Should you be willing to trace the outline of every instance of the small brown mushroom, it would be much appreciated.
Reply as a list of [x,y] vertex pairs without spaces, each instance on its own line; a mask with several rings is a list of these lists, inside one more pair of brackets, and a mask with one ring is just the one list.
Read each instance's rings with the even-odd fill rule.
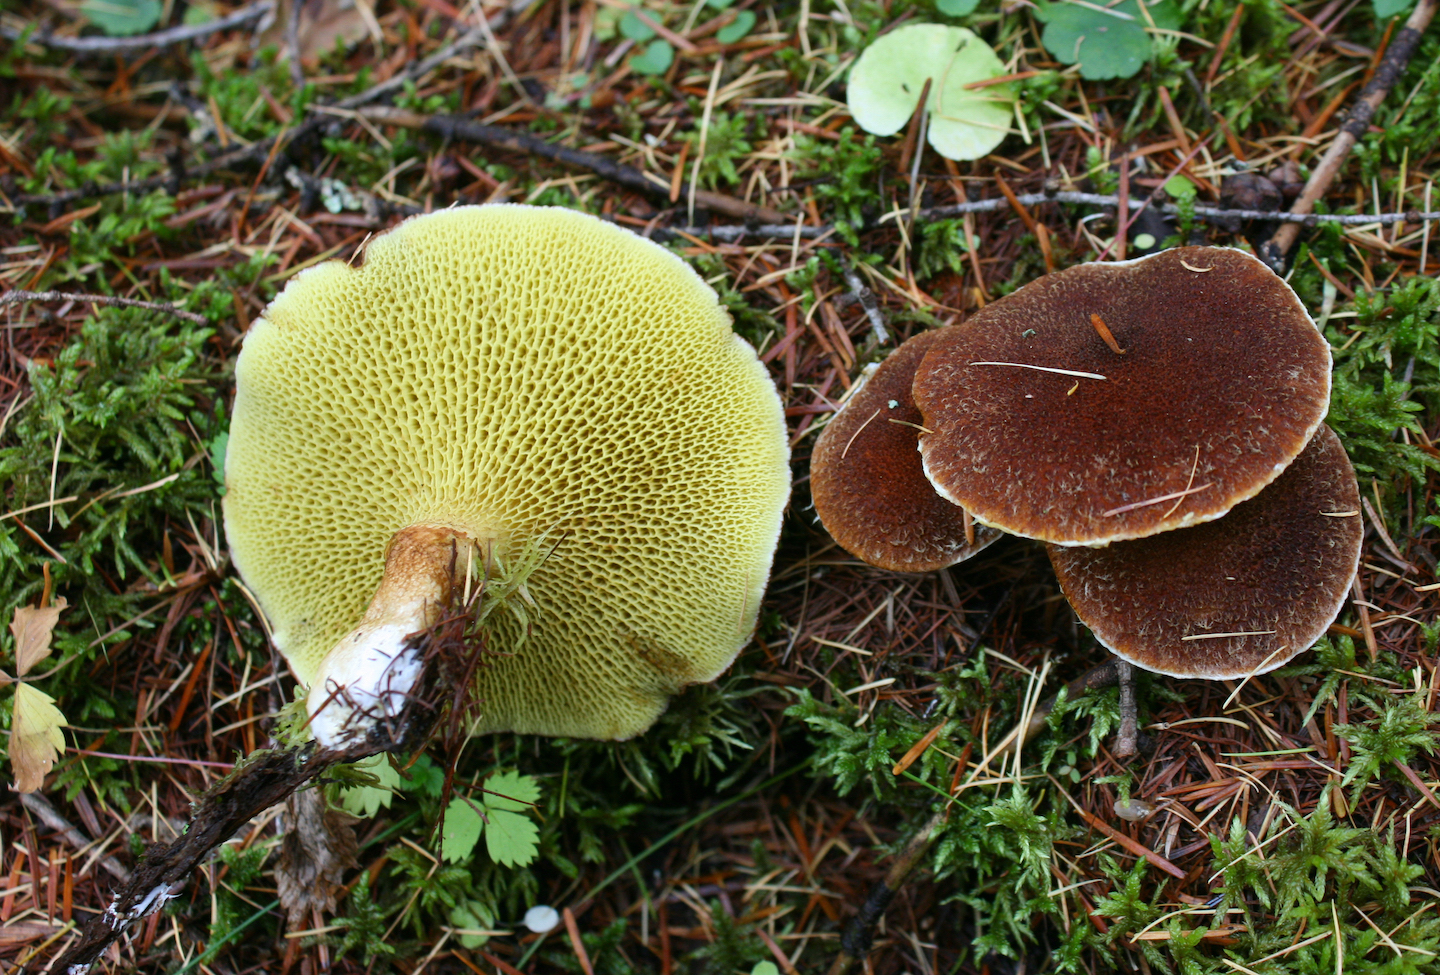
[[1269,487],[1222,518],[1199,526],[1099,548],[1046,546],[1061,585],[1075,611],[1102,644],[1125,660],[1147,670],[1177,677],[1219,679],[1239,678],[1276,669],[1319,639],[1339,612],[1356,573],[1363,533],[1359,494],[1353,469],[1336,434],[1323,425],[1304,452]]
[[1218,518],[1272,481],[1307,444],[1327,410],[1330,386],[1330,348],[1291,289],[1260,261],[1238,250],[1185,246],[1121,264],[1084,264],[1048,275],[990,305],[936,342],[916,373],[913,392],[928,431],[920,439],[926,474],[940,493],[991,526],[1060,545],[1097,545],[1137,538]]
[[827,530],[844,549],[873,565],[895,571],[930,571],[963,561],[999,538],[999,531],[967,522],[963,509],[939,496],[924,475],[918,447],[921,417],[911,395],[912,378],[922,358],[949,330],[922,331],[901,345],[857,388],[819,436],[811,459],[811,489],[816,511]]

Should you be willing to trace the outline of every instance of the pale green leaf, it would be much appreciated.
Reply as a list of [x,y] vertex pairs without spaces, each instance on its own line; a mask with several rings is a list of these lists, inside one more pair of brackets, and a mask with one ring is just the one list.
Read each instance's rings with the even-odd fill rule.
[[735,20],[719,30],[716,34],[716,39],[719,43],[728,45],[736,42],[743,38],[753,28],[757,21],[757,15],[751,10],[742,10],[736,16]]
[[48,695],[23,682],[16,685],[9,752],[15,776],[15,790],[22,793],[33,792],[39,789],[58,756],[63,753],[65,744],[61,728],[67,726],[66,720]]
[[506,866],[525,866],[533,860],[538,850],[538,830],[535,824],[527,815],[502,809],[486,809],[490,821],[485,836],[488,854],[496,863]]
[[945,15],[955,17],[962,17],[971,13],[978,5],[978,0],[936,0],[936,7],[939,12]]
[[655,37],[656,31],[648,24],[643,21],[632,11],[627,11],[619,21],[619,30],[622,35],[636,41],[647,41]]
[[106,33],[111,35],[124,36],[139,34],[149,30],[157,23],[162,12],[162,6],[159,0],[85,0],[80,7],[81,12]]
[[659,75],[664,73],[670,68],[674,58],[674,49],[668,41],[656,40],[649,43],[642,52],[632,56],[630,63],[632,69],[640,75]]
[[490,934],[477,933],[494,930],[495,918],[490,908],[479,900],[465,900],[458,903],[448,911],[447,917],[451,925],[458,929],[457,937],[462,947],[469,949],[479,948],[489,940]]
[[533,777],[512,771],[493,775],[484,783],[485,794],[483,800],[487,810],[505,810],[519,812],[528,811],[540,798],[540,788],[538,783]]
[[394,796],[394,791],[399,788],[401,781],[399,774],[384,755],[376,755],[356,763],[356,767],[377,777],[380,781],[374,786],[358,786],[345,789],[340,793],[342,807],[348,812],[361,818],[371,818],[382,808],[389,808]]
[[448,805],[445,812],[441,856],[446,862],[459,862],[470,856],[485,828],[486,824],[474,802],[466,797],[457,796]]
[[1003,83],[970,90],[966,85],[1005,75],[1005,67],[993,50],[972,32],[964,28],[922,23],[905,25],[878,39],[861,54],[850,75],[847,98],[852,117],[865,131],[888,137],[901,130],[913,115],[926,80],[930,80],[928,141],[939,154],[952,159],[976,159],[994,150],[1009,132],[1014,94],[1010,84]]

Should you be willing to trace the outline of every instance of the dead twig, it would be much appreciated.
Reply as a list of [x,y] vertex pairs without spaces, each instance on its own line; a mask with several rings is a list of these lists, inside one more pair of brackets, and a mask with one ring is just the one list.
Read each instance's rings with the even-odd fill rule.
[[82,302],[109,307],[138,308],[159,312],[183,319],[199,325],[209,325],[209,320],[202,315],[180,309],[174,305],[105,295],[59,292],[36,292],[20,290],[10,290],[0,294],[0,306],[28,302],[59,302],[63,301]]
[[0,36],[13,40],[24,38],[25,42],[80,54],[108,56],[150,48],[183,43],[204,38],[221,31],[243,26],[263,18],[275,8],[274,0],[262,0],[257,3],[203,24],[181,25],[149,34],[126,37],[94,36],[79,37],[55,36],[46,31],[28,32],[0,26]]
[[[668,200],[671,188],[670,180],[651,179],[643,171],[611,160],[601,155],[554,144],[528,134],[452,116],[428,116],[386,108],[361,110],[360,115],[373,121],[424,131],[447,138],[477,143],[521,152],[590,171],[611,182]],[[698,206],[741,220],[776,223],[787,219],[783,213],[723,194],[695,189],[692,196]],[[678,194],[682,196],[693,193],[688,184],[681,183]],[[793,225],[788,232],[793,234]]]
[[[1345,159],[1359,138],[1367,132],[1375,111],[1402,74],[1435,13],[1440,0],[1420,0],[1401,30],[1396,33],[1372,79],[1364,88],[1359,99],[1342,125],[1338,135],[1314,170],[1287,217],[1311,214],[1315,204],[1328,190]],[[1292,221],[1283,224],[1262,247],[1260,256],[1278,272],[1283,273],[1286,255],[1293,248],[1299,233],[1299,224]]]

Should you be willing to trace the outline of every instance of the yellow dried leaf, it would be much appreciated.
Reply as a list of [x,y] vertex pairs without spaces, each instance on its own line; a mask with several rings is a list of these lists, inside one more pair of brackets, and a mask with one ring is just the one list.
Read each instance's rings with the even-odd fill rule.
[[9,752],[15,776],[15,789],[20,792],[33,792],[39,789],[46,775],[64,749],[64,737],[60,729],[66,726],[66,720],[49,696],[24,682],[16,685]]
[[16,640],[17,677],[22,677],[37,663],[49,655],[52,633],[61,612],[68,605],[64,597],[58,597],[54,605],[47,608],[21,607],[15,610],[10,629]]

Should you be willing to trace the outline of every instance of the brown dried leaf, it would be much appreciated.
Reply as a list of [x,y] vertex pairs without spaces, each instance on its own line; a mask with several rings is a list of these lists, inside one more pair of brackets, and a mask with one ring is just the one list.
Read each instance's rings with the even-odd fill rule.
[[66,720],[48,695],[25,683],[18,683],[16,687],[9,752],[15,776],[15,790],[22,793],[33,792],[39,789],[55,761],[64,750],[64,737],[60,729],[66,726]]
[[17,677],[23,677],[34,665],[49,656],[52,633],[60,614],[68,606],[64,597],[58,597],[54,605],[47,608],[21,607],[15,610],[10,629],[16,641]]
[[343,873],[357,864],[358,847],[353,827],[357,820],[341,810],[328,808],[321,789],[311,788],[296,792],[287,799],[287,820],[294,825],[283,837],[281,854],[275,871],[279,898],[287,913],[289,926],[293,929],[304,928],[312,911],[332,912],[335,907]]

